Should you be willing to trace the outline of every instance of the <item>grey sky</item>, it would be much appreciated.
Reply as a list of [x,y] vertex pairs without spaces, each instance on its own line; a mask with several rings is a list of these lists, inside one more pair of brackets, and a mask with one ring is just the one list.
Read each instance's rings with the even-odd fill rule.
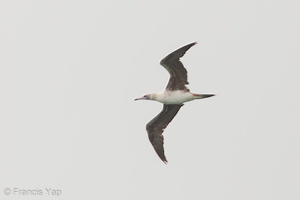
[[[135,0],[121,1],[50,1],[0,1],[0,67],[0,86],[1,90],[0,109],[0,157],[1,199],[25,199],[33,196],[16,194],[6,195],[2,192],[5,188],[34,189],[38,188],[45,191],[39,199],[54,199],[46,193],[45,188],[61,189],[63,193],[58,199],[157,199],[195,199],[266,200],[299,199],[300,177],[300,133],[299,120],[300,116],[299,61],[300,46],[299,1],[270,1],[266,0],[240,1],[235,0],[223,1],[139,1]],[[162,105],[149,101],[134,102],[133,98],[165,89],[169,74],[159,64],[160,59],[175,49],[194,41],[199,43],[190,49],[182,60],[189,73],[190,90],[196,93],[216,93],[217,97],[186,103],[165,131],[165,149],[169,164],[163,164],[156,154],[148,140],[145,125],[162,109]]]

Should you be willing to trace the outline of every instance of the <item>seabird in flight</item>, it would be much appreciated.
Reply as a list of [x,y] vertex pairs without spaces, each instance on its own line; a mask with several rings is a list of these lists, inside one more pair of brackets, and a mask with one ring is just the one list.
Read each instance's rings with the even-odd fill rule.
[[135,100],[152,100],[157,101],[163,103],[163,108],[161,112],[146,125],[146,131],[147,129],[149,139],[160,159],[165,163],[168,163],[164,153],[164,139],[162,134],[167,126],[172,120],[178,112],[180,108],[184,105],[183,103],[197,99],[201,99],[210,97],[215,95],[213,94],[199,94],[191,93],[189,89],[185,86],[188,84],[187,75],[187,71],[184,67],[180,59],[185,53],[191,47],[197,43],[195,42],[184,46],[178,49],[171,53],[161,60],[160,64],[169,72],[170,76],[169,81],[164,91],[155,93],[147,94],[140,98],[136,98]]

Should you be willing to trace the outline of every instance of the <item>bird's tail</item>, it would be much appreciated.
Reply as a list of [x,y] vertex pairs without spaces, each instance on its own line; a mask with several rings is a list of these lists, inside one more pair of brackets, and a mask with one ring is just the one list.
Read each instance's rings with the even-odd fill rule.
[[191,94],[193,95],[195,99],[201,99],[211,97],[216,95],[214,94]]

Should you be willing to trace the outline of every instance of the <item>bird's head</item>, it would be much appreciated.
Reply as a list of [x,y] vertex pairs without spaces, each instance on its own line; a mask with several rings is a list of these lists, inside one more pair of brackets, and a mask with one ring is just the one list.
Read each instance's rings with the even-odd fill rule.
[[151,95],[149,94],[147,94],[142,97],[134,99],[135,101],[138,100],[151,100]]

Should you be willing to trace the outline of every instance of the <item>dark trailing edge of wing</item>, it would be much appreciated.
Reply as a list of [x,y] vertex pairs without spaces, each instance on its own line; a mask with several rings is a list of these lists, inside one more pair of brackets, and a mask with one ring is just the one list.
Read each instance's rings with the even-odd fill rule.
[[175,51],[171,53],[161,60],[160,64],[169,72],[170,76],[170,78],[168,84],[166,88],[168,90],[188,90],[188,89],[185,85],[189,84],[187,78],[187,71],[184,67],[180,59],[185,53],[191,47],[197,43],[193,42],[180,48]]
[[146,125],[146,131],[147,129],[149,139],[155,150],[158,155],[163,162],[167,163],[167,160],[164,153],[164,149],[163,145],[164,143],[164,139],[162,134],[164,130],[176,115],[183,104],[178,104],[168,105],[164,104],[163,109],[161,112]]

